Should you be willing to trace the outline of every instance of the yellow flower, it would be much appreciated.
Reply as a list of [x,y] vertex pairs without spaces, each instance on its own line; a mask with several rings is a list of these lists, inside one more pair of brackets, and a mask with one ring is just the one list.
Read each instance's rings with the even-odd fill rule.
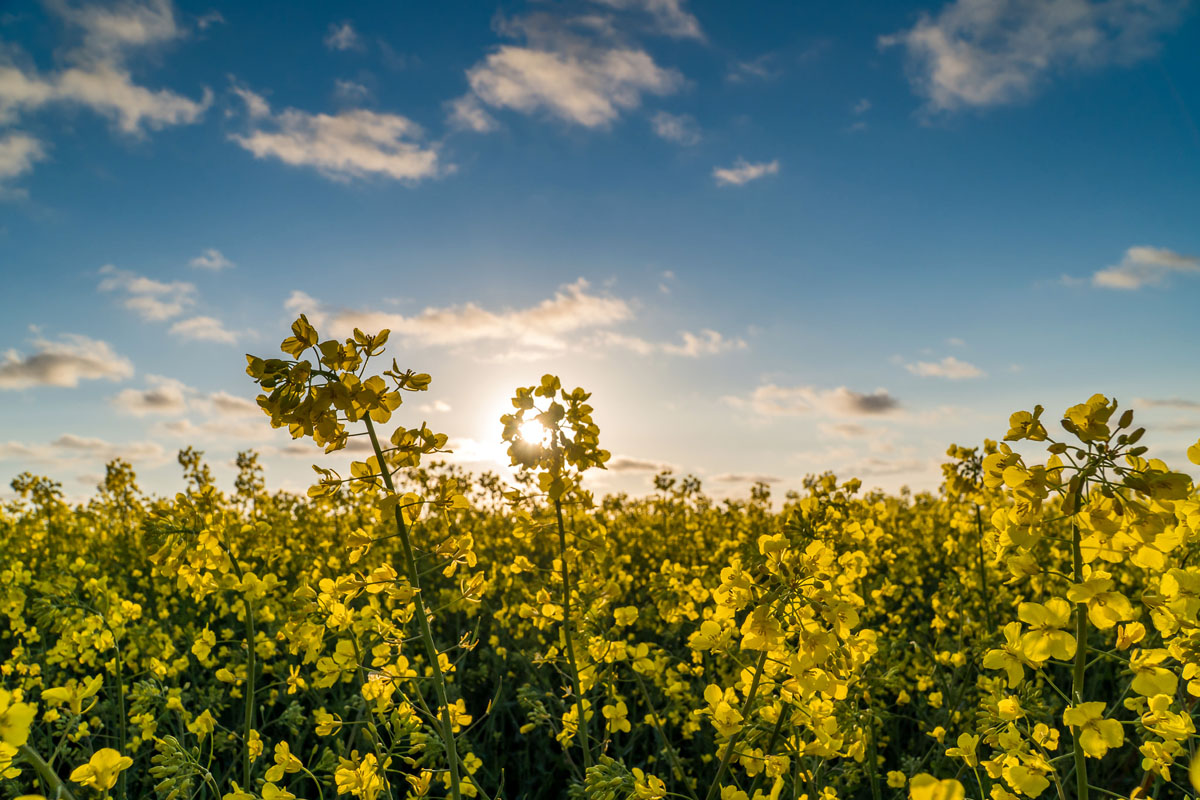
[[1064,710],[1063,717],[1064,724],[1080,729],[1080,743],[1086,755],[1096,758],[1103,758],[1110,748],[1122,746],[1124,739],[1124,732],[1121,723],[1116,720],[1103,718],[1105,703],[1097,701],[1070,706]]
[[1067,626],[1070,622],[1072,607],[1066,600],[1054,596],[1046,604],[1032,603],[1021,603],[1018,608],[1018,617],[1029,626],[1029,631],[1021,637],[1021,648],[1028,659],[1035,664],[1042,664],[1048,659],[1068,660],[1074,655],[1076,648],[1076,641],[1074,637],[1061,629]]
[[202,740],[207,736],[212,733],[215,728],[216,720],[207,709],[187,725],[188,730]]
[[638,619],[638,608],[633,606],[627,606],[614,609],[614,616],[616,624],[623,627],[633,624]]
[[77,767],[70,775],[70,780],[85,786],[90,786],[102,791],[107,791],[115,786],[118,774],[133,764],[132,759],[127,756],[122,756],[117,750],[110,748],[103,748],[92,755],[88,763]]
[[[368,754],[357,765],[354,760],[339,759],[339,766],[335,773],[335,782],[339,794],[350,794],[363,800],[376,800],[384,788],[383,781],[378,772],[378,762],[374,754]],[[358,755],[353,752],[352,757]]]
[[262,793],[263,800],[296,800],[296,796],[285,789],[277,786],[273,782],[268,782],[263,786]]
[[1173,671],[1160,665],[1169,657],[1168,651],[1163,649],[1152,649],[1150,650],[1137,650],[1132,653],[1130,659],[1130,667],[1134,675],[1131,687],[1137,693],[1147,697],[1161,694],[1174,695],[1179,681]]
[[1028,797],[1038,797],[1050,786],[1050,782],[1040,770],[1035,769],[1012,758],[1010,762],[1005,764],[1002,773],[1005,780],[1018,794],[1022,794]]
[[988,651],[984,656],[983,665],[986,669],[1003,669],[1007,673],[1008,688],[1015,688],[1023,681],[1025,660],[1025,652],[1021,644],[1021,624],[1017,622],[1010,622],[1004,627],[1003,631],[1006,641],[1002,648]]
[[660,800],[666,797],[666,786],[662,780],[653,775],[647,775],[640,768],[634,768],[631,772],[636,782],[631,797],[640,800]]
[[18,748],[25,744],[28,740],[32,723],[36,715],[36,706],[27,703],[19,702],[16,694],[4,689],[0,689],[0,741]]
[[618,701],[615,705],[604,705],[602,708],[602,714],[608,722],[608,729],[611,731],[618,731],[631,732],[631,725],[627,718],[628,711],[626,704],[622,701]]
[[946,779],[940,780],[927,773],[920,773],[911,779],[909,783],[909,794],[910,800],[965,800],[965,789],[959,781],[952,779]]
[[973,767],[978,766],[978,758],[976,752],[979,741],[979,736],[962,733],[957,740],[957,746],[946,750],[946,755],[952,757],[958,757],[963,759],[968,766]]
[[91,708],[94,704],[89,704],[88,709],[83,709],[83,701],[95,696],[103,684],[103,676],[97,675],[81,684],[72,678],[65,686],[47,689],[42,692],[42,699],[48,704],[54,706],[67,704],[74,715],[81,715]]
[[887,772],[886,781],[889,788],[903,788],[907,782],[907,778],[903,772],[895,770]]
[[257,730],[251,730],[247,744],[247,749],[252,763],[256,760],[263,750],[263,742],[261,737]]
[[290,752],[290,747],[286,741],[281,741],[274,746],[274,765],[267,770],[266,781],[277,782],[286,774],[298,772],[303,768],[302,762]]
[[1000,700],[997,705],[998,714],[1001,719],[1011,721],[1024,716],[1024,712],[1020,705],[1018,698],[1014,697],[1007,697]]
[[1072,584],[1067,593],[1070,602],[1086,604],[1090,621],[1099,628],[1107,630],[1113,627],[1119,622],[1131,620],[1133,616],[1133,608],[1128,598],[1120,592],[1111,591],[1113,583],[1109,574],[1102,571],[1096,571],[1081,584]]

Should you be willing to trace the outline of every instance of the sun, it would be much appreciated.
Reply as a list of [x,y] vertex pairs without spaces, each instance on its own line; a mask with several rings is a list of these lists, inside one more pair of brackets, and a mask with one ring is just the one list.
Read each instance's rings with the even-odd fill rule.
[[530,419],[523,422],[518,428],[519,435],[521,439],[529,443],[547,445],[550,438],[550,431],[540,422],[535,419]]

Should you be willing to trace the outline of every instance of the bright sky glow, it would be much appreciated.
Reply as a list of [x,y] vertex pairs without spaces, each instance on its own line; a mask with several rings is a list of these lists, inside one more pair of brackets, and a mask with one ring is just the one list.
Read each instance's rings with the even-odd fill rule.
[[501,471],[500,415],[511,411],[512,390],[551,372],[590,391],[611,468],[591,485],[601,491],[647,492],[658,469],[697,474],[714,495],[744,494],[759,479],[781,492],[826,469],[886,488],[934,488],[946,445],[1003,436],[1009,412],[1042,402],[1051,416],[1102,391],[1137,409],[1153,451],[1182,469],[1184,449],[1200,435],[1200,375],[1188,354],[1200,331],[1200,67],[1200,14],[1183,0],[872,2],[849,5],[613,0],[521,4],[46,2],[15,0],[0,7],[0,462],[3,484],[24,469],[54,476],[74,498],[88,494],[113,456],[133,461],[144,488],[167,494],[181,485],[174,453],[187,444],[202,450],[227,489],[238,449],[259,449],[271,488],[305,489],[314,463],[342,465],[271,427],[256,406],[242,353],[273,354],[295,315],[303,311],[324,335],[392,328],[390,356],[434,378],[430,393],[411,397],[395,419],[449,434],[458,464]]

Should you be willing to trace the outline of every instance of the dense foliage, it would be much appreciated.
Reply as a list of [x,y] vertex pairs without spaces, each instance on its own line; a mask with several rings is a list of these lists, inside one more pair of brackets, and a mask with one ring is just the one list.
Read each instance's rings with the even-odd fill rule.
[[254,454],[242,453],[233,493],[221,492],[197,451],[179,453],[188,488],[174,498],[146,497],[127,463],[111,462],[96,498],[72,509],[52,479],[25,474],[12,482],[20,500],[0,510],[0,796],[262,800],[463,796],[495,798],[945,798],[1188,796],[1200,683],[1200,497],[1188,476],[1148,457],[1130,414],[1100,394],[1068,410],[1057,425],[1043,424],[1042,409],[1014,414],[1004,442],[950,449],[940,492],[890,496],[823,474],[776,503],[762,484],[747,501],[714,502],[695,479],[660,474],[651,497],[591,497],[583,475],[607,461],[586,391],[565,391],[553,375],[518,390],[501,426],[521,478],[513,486],[433,461],[448,439],[424,427],[383,432],[406,392],[426,390],[431,378],[396,366],[371,376],[387,334],[323,342],[303,317],[283,345],[287,359],[248,359],[271,423],[357,457],[347,478],[322,467],[308,498],[267,493]]

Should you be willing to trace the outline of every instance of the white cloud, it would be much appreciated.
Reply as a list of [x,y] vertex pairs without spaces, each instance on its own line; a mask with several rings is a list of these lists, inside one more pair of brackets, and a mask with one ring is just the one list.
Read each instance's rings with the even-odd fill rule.
[[144,0],[110,6],[90,5],[77,7],[55,2],[49,5],[71,28],[81,33],[81,44],[63,51],[64,68],[43,74],[16,66],[10,60],[0,64],[0,121],[12,121],[20,115],[54,104],[85,107],[111,119],[124,134],[141,135],[145,130],[192,123],[201,117],[211,102],[211,93],[206,89],[201,100],[194,100],[169,90],[152,90],[135,83],[126,62],[134,51],[175,40],[184,34],[175,21],[173,5],[166,0]]
[[134,372],[133,364],[126,358],[119,355],[105,342],[74,334],[64,334],[56,341],[38,337],[31,341],[35,351],[27,356],[13,349],[6,351],[0,359],[0,389],[22,389],[38,386],[73,388],[82,380],[104,380],[117,381],[131,377]]
[[198,30],[205,31],[209,28],[221,24],[226,24],[226,20],[219,11],[212,10],[196,18],[196,26]]
[[766,162],[751,163],[739,158],[732,167],[722,168],[714,168],[713,175],[718,185],[735,185],[739,186],[766,176],[778,174],[779,164],[778,160]]
[[858,392],[843,386],[826,390],[808,386],[783,387],[772,383],[758,386],[748,397],[728,396],[721,399],[733,408],[748,409],[763,417],[802,416],[813,414],[839,417],[876,416],[891,414],[900,408],[899,401],[882,388],[869,393]]
[[502,23],[503,32],[525,39],[526,46],[502,45],[466,72],[472,95],[485,105],[527,113],[543,111],[561,120],[593,129],[611,124],[624,111],[638,107],[644,94],[666,95],[682,86],[682,77],[676,70],[660,68],[644,49],[619,39],[611,20],[593,16],[565,20],[541,13]]
[[254,401],[233,395],[223,391],[219,391],[209,395],[209,402],[214,413],[221,416],[232,417],[257,417],[262,415],[263,411]]
[[106,276],[99,284],[100,291],[109,292],[117,291],[124,294],[123,306],[139,315],[144,321],[162,321],[178,316],[195,303],[196,288],[192,283],[178,281],[168,282],[159,281],[116,268],[112,265],[105,265],[99,270],[99,274]]
[[[591,328],[605,327],[631,318],[633,313],[629,304],[621,299],[593,293],[589,283],[582,278],[558,289],[553,296],[527,308],[492,311],[473,303],[444,307],[428,307],[416,314],[408,316],[387,312],[363,310],[326,311],[317,305],[317,313],[327,321],[333,335],[347,335],[356,327],[366,331],[391,330],[394,336],[400,336],[419,344],[449,346],[481,342],[502,342],[517,347],[563,350],[568,343],[566,335]],[[287,302],[289,310],[296,311],[309,307],[316,301],[300,292],[294,292]]]
[[674,465],[664,462],[621,455],[614,455],[605,465],[606,469],[613,472],[661,472],[675,469]]
[[867,112],[872,106],[871,101],[867,98],[860,98],[852,107],[852,113],[856,115],[861,115]]
[[977,378],[987,376],[984,372],[974,365],[951,356],[948,356],[937,362],[920,362],[905,364],[906,368],[910,373],[923,377],[938,377],[953,380],[959,380]]
[[214,248],[210,248],[205,250],[202,254],[190,260],[189,264],[191,267],[215,271],[235,267],[234,263],[226,257],[218,250]]
[[904,46],[915,91],[924,96],[929,110],[948,111],[966,107],[982,107],[1014,102],[1028,96],[1051,75],[1114,63],[1130,63],[1154,54],[1158,33],[1176,26],[1187,3],[1181,0],[971,0],[957,0],[944,6],[935,17],[923,14],[911,29],[880,38],[881,47]]
[[602,331],[593,340],[595,345],[628,350],[639,355],[649,355],[655,353],[694,358],[718,354],[747,348],[747,343],[741,338],[728,338],[716,331],[709,329],[702,329],[698,334],[687,331],[680,332],[681,342],[653,342],[640,337],[619,333],[615,331]]
[[660,110],[651,117],[651,125],[655,134],[663,139],[687,146],[696,145],[701,139],[700,131],[695,119],[689,115],[676,115]]
[[649,15],[654,25],[654,31],[675,38],[705,39],[697,18],[684,9],[685,0],[595,0],[599,3],[617,9],[639,11]]
[[711,480],[718,483],[731,483],[735,484],[752,483],[760,483],[769,484],[781,482],[783,479],[776,476],[763,473],[724,473],[713,476]]
[[335,79],[334,96],[337,101],[345,105],[360,105],[371,98],[372,92],[367,86],[351,80]]
[[187,408],[190,389],[180,381],[156,375],[146,375],[148,387],[143,389],[126,388],[112,398],[112,404],[121,410],[136,416],[157,415],[176,415],[184,412]]
[[697,357],[705,355],[713,355],[734,350],[746,349],[747,345],[745,341],[740,338],[728,339],[718,332],[710,329],[702,329],[697,335],[687,331],[680,332],[683,340],[681,344],[664,344],[662,348],[667,354],[689,357]]
[[361,109],[346,110],[334,115],[309,113],[290,108],[271,115],[268,103],[260,96],[246,89],[235,89],[247,104],[252,130],[246,135],[233,134],[230,138],[259,158],[277,158],[290,165],[313,167],[328,178],[341,181],[375,176],[410,182],[433,177],[448,171],[439,161],[436,145],[421,145],[422,132],[421,127],[404,116]]
[[744,83],[750,80],[769,80],[777,77],[782,73],[777,64],[778,58],[773,54],[769,53],[747,61],[735,61],[726,75],[726,80],[732,83]]
[[421,413],[449,413],[452,409],[450,404],[443,400],[437,400],[431,403],[424,403],[417,407]]
[[98,465],[118,458],[136,462],[147,462],[151,465],[163,464],[167,459],[164,449],[157,442],[141,441],[114,443],[96,437],[86,437],[67,433],[46,444],[34,444],[12,441],[0,443],[0,461],[36,461],[48,463],[69,463],[77,465],[83,460]]
[[350,22],[346,21],[339,24],[334,23],[330,25],[326,36],[323,41],[327,48],[338,51],[358,50],[363,48],[362,40]]
[[1147,286],[1161,285],[1171,273],[1188,274],[1200,273],[1200,257],[1182,255],[1168,249],[1145,246],[1135,246],[1127,249],[1121,263],[1098,271],[1092,275],[1092,285],[1110,289],[1135,290]]
[[452,101],[448,105],[449,109],[448,120],[449,124],[456,129],[473,131],[479,133],[485,133],[494,130],[497,126],[496,120],[483,109],[478,98],[473,95],[465,95]]
[[817,428],[827,436],[844,439],[862,438],[872,433],[872,429],[856,423],[850,423],[820,423]]
[[219,320],[208,316],[196,316],[174,323],[168,332],[188,340],[233,344],[237,341],[235,333],[227,330]]
[[30,171],[35,163],[46,158],[44,145],[37,139],[23,132],[12,131],[0,138],[0,186],[6,180],[18,177]]

